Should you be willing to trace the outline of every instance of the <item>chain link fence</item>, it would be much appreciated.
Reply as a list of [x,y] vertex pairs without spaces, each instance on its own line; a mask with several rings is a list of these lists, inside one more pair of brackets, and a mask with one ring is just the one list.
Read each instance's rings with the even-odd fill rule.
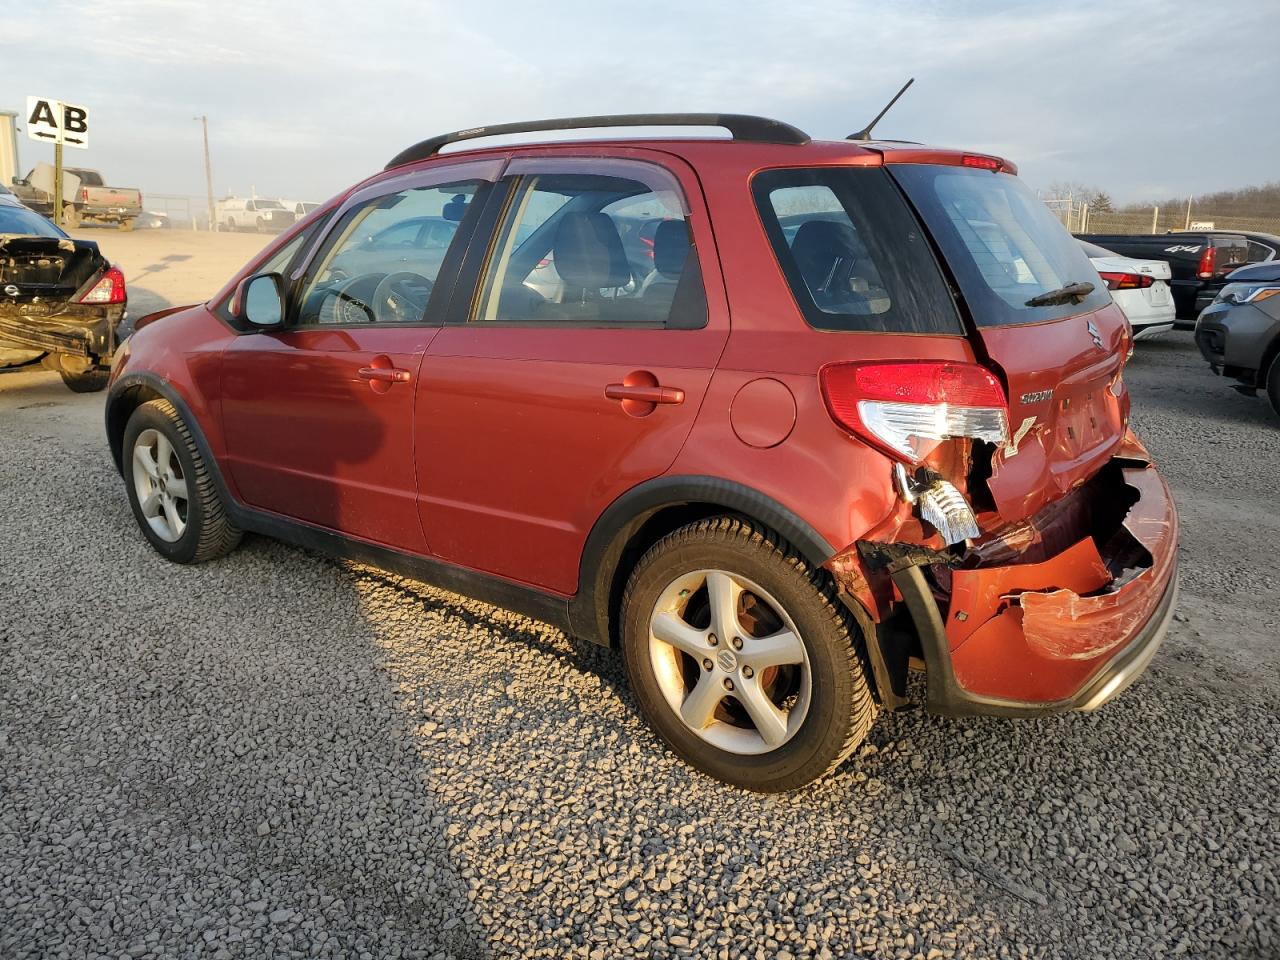
[[1280,235],[1280,217],[1256,216],[1234,214],[1224,215],[1210,208],[1201,210],[1193,207],[1189,217],[1185,209],[1151,207],[1145,210],[1089,211],[1086,215],[1086,230],[1080,232],[1123,234],[1141,234],[1173,232],[1187,230],[1211,231],[1216,230],[1261,232]]
[[1188,230],[1199,231],[1247,231],[1280,235],[1280,216],[1269,210],[1256,213],[1242,212],[1238,208],[1228,211],[1215,210],[1213,206],[1198,207],[1182,203],[1165,207],[1128,208],[1121,210],[1100,210],[1079,199],[1050,197],[1041,199],[1071,233],[1122,234],[1158,234]]

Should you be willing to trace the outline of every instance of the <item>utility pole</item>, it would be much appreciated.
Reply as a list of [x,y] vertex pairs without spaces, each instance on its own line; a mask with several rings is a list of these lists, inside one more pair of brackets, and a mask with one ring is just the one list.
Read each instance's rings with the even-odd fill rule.
[[59,226],[65,226],[65,220],[63,212],[63,142],[60,135],[55,145],[54,206],[54,222]]
[[1193,198],[1189,195],[1187,206],[1186,216],[1184,226],[1184,230],[1189,230],[1191,221],[1192,200]]
[[194,117],[202,123],[204,158],[206,180],[209,230],[213,231],[215,227],[215,206],[212,182],[211,164],[208,135],[207,116]]

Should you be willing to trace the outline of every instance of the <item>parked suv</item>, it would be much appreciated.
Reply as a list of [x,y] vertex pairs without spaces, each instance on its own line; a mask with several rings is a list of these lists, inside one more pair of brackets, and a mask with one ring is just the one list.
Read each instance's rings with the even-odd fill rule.
[[[713,777],[760,791],[795,789],[834,768],[864,738],[878,713],[908,704],[908,667],[927,669],[927,705],[936,712],[1023,715],[1096,708],[1122,690],[1150,661],[1171,617],[1176,593],[1177,520],[1168,489],[1128,425],[1129,397],[1121,372],[1131,347],[1129,327],[1082,250],[1001,158],[887,142],[818,142],[780,122],[729,115],[646,115],[481,128],[424,141],[281,237],[208,303],[145,317],[115,366],[106,414],[107,436],[141,532],[165,558],[190,564],[226,554],[248,530],[377,564],[522,612],[592,641],[620,647],[639,710],[678,754]],[[438,150],[473,137],[556,128],[635,125],[722,124],[733,139],[625,140]],[[457,223],[443,256],[426,258],[388,246],[380,259],[363,246],[397,224],[437,217]],[[628,256],[619,224],[653,240],[653,256]],[[537,281],[550,259],[558,282]]]
[[1280,416],[1280,260],[1247,265],[1233,272],[1217,298],[1198,318],[1195,334],[1197,345],[1215,373],[1235,379],[1237,390],[1254,397],[1259,389],[1265,391],[1275,413]]

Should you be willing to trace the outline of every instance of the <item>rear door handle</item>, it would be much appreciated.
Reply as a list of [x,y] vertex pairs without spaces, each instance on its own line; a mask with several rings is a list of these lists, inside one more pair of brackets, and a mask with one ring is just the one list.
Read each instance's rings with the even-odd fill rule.
[[679,388],[650,385],[629,385],[620,383],[606,385],[605,396],[610,399],[624,401],[628,400],[656,404],[682,404],[685,398],[685,391]]
[[362,380],[390,383],[405,383],[411,380],[410,371],[387,367],[363,367],[358,370],[358,375]]

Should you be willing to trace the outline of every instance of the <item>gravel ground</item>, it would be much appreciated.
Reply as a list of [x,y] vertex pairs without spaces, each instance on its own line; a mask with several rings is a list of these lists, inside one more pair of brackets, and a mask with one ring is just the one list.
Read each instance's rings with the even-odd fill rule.
[[227,559],[196,569],[164,564],[137,533],[100,434],[100,397],[73,396],[49,373],[0,374],[0,870],[0,956],[701,957],[1275,957],[1280,955],[1280,710],[1280,582],[1270,562],[1280,523],[1272,506],[1280,467],[1280,429],[1260,402],[1238,397],[1208,374],[1184,333],[1141,346],[1129,373],[1138,425],[1173,486],[1184,516],[1182,614],[1148,676],[1101,713],[1019,721],[899,715],[881,720],[864,749],[825,782],[786,797],[755,797],[701,778],[666,753],[636,714],[617,658],[528,620],[409,581],[254,538]]

